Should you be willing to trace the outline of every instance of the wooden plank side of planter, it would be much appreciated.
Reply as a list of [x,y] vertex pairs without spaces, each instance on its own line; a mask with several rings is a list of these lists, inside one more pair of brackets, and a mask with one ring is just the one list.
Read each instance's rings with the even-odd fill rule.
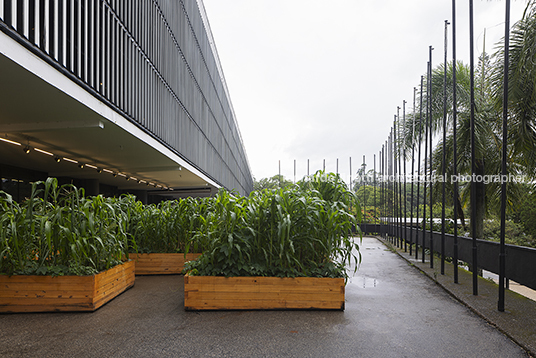
[[213,301],[199,300],[201,301],[191,301],[190,306],[184,308],[188,311],[205,310],[282,310],[286,309],[293,310],[344,310],[344,306],[340,303],[336,306],[333,302],[321,301],[295,301],[283,300],[279,301],[269,300],[249,300],[251,301],[241,300],[240,302],[231,300],[223,301],[225,300]]
[[136,275],[147,275],[170,274],[181,274],[184,267],[185,262],[197,259],[202,254],[198,253],[190,253],[186,254],[186,259],[184,253],[152,253],[150,254],[129,254],[130,259],[136,261]]
[[12,276],[0,275],[0,312],[38,312],[79,310],[84,311],[91,310],[92,304],[94,281],[94,276],[56,276],[58,277],[31,275],[16,275]]
[[185,310],[263,309],[344,309],[345,290],[344,279],[300,277],[296,278],[258,277],[231,277],[193,276],[185,275]]
[[[135,263],[131,261],[92,276],[59,276],[55,277],[47,276],[16,275],[12,276],[0,275],[0,312],[40,312],[63,311],[93,311],[133,285]],[[110,294],[104,300],[100,299],[95,305],[96,292],[102,289],[97,286],[107,280],[114,283],[107,283],[114,285],[114,290],[109,289]],[[124,279],[118,278],[118,273],[124,275]]]
[[93,299],[94,311],[134,285],[135,281],[135,261],[128,261],[109,270],[99,273],[95,278],[95,287]]

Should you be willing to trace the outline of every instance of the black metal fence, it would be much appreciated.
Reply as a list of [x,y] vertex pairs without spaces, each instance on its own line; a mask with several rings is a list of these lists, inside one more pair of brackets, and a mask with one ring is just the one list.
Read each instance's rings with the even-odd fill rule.
[[[505,277],[532,289],[536,289],[536,249],[525,247],[506,244],[506,268]],[[431,237],[428,229],[424,235],[424,247],[423,244],[423,233],[422,229],[392,225],[380,224],[362,224],[360,227],[363,233],[367,235],[376,234],[393,238],[401,243],[413,244],[418,243],[417,245],[422,253],[423,246],[425,250],[430,250],[430,247],[440,248],[442,237],[441,232],[433,232]],[[500,243],[483,240],[477,240],[477,246],[478,268],[497,274],[499,274],[499,263]],[[458,259],[467,263],[472,263],[473,248],[472,243],[473,239],[469,237],[458,236]],[[454,257],[454,236],[450,234],[445,234],[445,249],[443,254],[446,259]],[[440,251],[434,250],[435,254],[442,255]]]

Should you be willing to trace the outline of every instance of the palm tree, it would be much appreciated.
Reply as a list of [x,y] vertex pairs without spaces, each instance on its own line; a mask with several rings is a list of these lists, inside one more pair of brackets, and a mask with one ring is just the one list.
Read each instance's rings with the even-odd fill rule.
[[[508,122],[509,130],[507,167],[510,174],[525,174],[533,181],[536,176],[536,0],[530,0],[525,10],[523,18],[512,27],[510,45]],[[481,55],[475,76],[475,128],[477,175],[498,175],[501,171],[503,70],[504,66],[504,46],[499,45],[499,49],[493,56],[493,63],[486,52]],[[456,67],[457,82],[456,86],[457,104],[457,143],[458,159],[457,168],[460,175],[471,175],[470,118],[470,74],[468,66],[458,61]],[[471,185],[477,185],[476,210],[476,231],[473,236],[479,238],[483,237],[483,221],[486,214],[498,212],[500,205],[501,182],[472,182],[461,183],[457,202],[459,217],[463,222],[463,208],[469,205]],[[432,73],[432,131],[436,134],[442,130],[443,114],[443,96],[444,66],[440,64]],[[424,133],[423,120],[417,115],[406,115],[406,123],[400,141],[407,154],[418,141],[418,137]],[[446,141],[446,156],[449,167],[445,169],[449,179],[452,172],[453,139],[452,134],[452,106],[447,106],[447,121],[448,133]],[[511,212],[521,198],[520,184],[511,183],[507,186],[508,208]],[[442,173],[442,142],[434,150],[433,173]],[[447,103],[452,103],[452,62],[447,67]],[[431,192],[438,199],[441,185],[436,185]],[[447,189],[452,193],[452,183],[448,181]],[[452,205],[452,195],[448,195],[449,204]],[[423,109],[427,106],[425,99]]]
[[[471,175],[470,116],[470,72],[468,66],[459,61],[456,66],[457,76],[456,88],[458,116],[457,127],[458,173]],[[491,158],[486,158],[490,148],[496,143],[496,137],[493,132],[491,123],[496,120],[497,114],[489,103],[489,91],[484,85],[475,98],[476,109],[475,113],[477,126],[475,132],[476,142],[477,174],[481,175],[485,174],[485,163]],[[442,64],[432,71],[432,131],[436,134],[443,130],[443,95],[444,65]],[[483,183],[475,183],[477,187],[477,215],[476,219],[477,227],[476,233],[471,233],[478,238],[482,237],[483,229],[483,222],[486,209],[485,190]],[[415,122],[415,140],[417,139],[420,131],[424,132],[424,128],[421,124],[421,118],[409,116],[404,132],[403,140],[406,150],[410,149],[414,142],[411,134]],[[465,223],[464,216],[462,208],[468,206],[471,182],[461,184],[457,204],[458,219]],[[452,163],[453,143],[452,130],[452,106],[447,106],[447,127],[448,132],[446,146],[446,163]],[[433,151],[434,158],[433,163],[432,173],[442,173],[442,142]],[[453,66],[451,62],[447,66],[447,103],[452,103],[453,93],[452,74]],[[436,183],[431,194],[438,199],[443,183]],[[449,181],[447,188],[451,193],[448,197],[452,206],[452,185]],[[446,171],[447,178],[451,178],[452,168],[450,164]]]
[[[522,19],[513,26],[509,41],[509,54],[508,119],[509,134],[508,141],[510,145],[510,156],[514,158],[526,168],[526,173],[534,177],[536,168],[536,0],[531,0],[527,5]],[[491,77],[491,84],[496,108],[502,110],[503,96],[504,56],[504,46],[495,55],[496,62]]]
[[[496,106],[491,83],[488,79],[491,67],[489,57],[485,52],[480,58],[479,68],[476,72],[475,107],[475,127],[477,175],[486,176],[499,174],[501,166],[501,138],[497,135],[500,131],[501,109]],[[470,72],[468,66],[458,61],[456,66],[457,74],[457,147],[458,155],[457,170],[459,175],[456,179],[463,177],[471,176],[470,105]],[[485,216],[500,209],[500,182],[494,181],[490,182],[470,180],[458,183],[459,187],[458,197],[456,201],[458,218],[465,227],[465,220],[463,208],[469,207],[471,185],[476,185],[476,232],[471,233],[475,238],[483,238],[483,225]],[[434,133],[442,132],[444,65],[439,65],[432,73],[432,129]],[[447,117],[446,162],[448,166],[445,171],[448,179],[452,179],[453,146],[452,125],[452,106],[447,106]],[[403,143],[406,150],[410,150],[413,143],[412,135],[417,139],[419,130],[424,131],[420,119],[410,117],[404,130]],[[443,173],[442,162],[443,148],[441,140],[433,151],[433,164],[432,173]],[[447,103],[452,103],[452,63],[448,63],[447,68]],[[521,173],[524,169],[517,157],[512,156],[508,163],[511,173]],[[519,199],[519,186],[509,185],[510,209]],[[447,205],[453,205],[452,197],[453,185],[452,180],[447,180]],[[432,189],[432,196],[439,200],[441,196],[442,183],[436,183]],[[412,134],[413,121],[415,121],[416,134]]]

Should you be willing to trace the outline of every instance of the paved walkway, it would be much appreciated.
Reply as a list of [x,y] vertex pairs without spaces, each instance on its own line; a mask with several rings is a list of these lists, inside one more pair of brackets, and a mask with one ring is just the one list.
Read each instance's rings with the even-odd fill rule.
[[184,312],[183,307],[183,291],[182,276],[153,276],[137,277],[135,286],[94,313],[0,314],[0,357],[441,357],[527,357],[526,352],[506,336],[452,297],[432,281],[374,238],[364,238],[361,247],[363,261],[359,270],[346,286],[346,311],[242,311]]
[[[526,293],[530,299],[512,290],[505,290],[505,312],[499,312],[497,308],[498,304],[498,285],[493,281],[480,277],[478,279],[478,295],[473,295],[472,273],[459,268],[458,273],[458,284],[454,284],[454,266],[446,261],[444,275],[441,274],[441,267],[440,258],[434,256],[434,267],[430,268],[429,256],[425,256],[425,263],[422,263],[422,258],[420,250],[418,261],[414,257],[414,252],[410,257],[408,249],[398,248],[387,241],[384,242],[409,263],[414,266],[446,290],[451,295],[523,347],[536,357],[536,303],[533,290],[525,289]],[[523,292],[518,287],[518,291]]]

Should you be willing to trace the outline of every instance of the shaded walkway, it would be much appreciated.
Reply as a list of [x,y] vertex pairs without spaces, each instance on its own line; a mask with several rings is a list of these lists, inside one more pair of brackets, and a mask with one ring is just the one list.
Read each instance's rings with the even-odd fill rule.
[[243,311],[221,312],[184,312],[182,276],[137,277],[135,286],[94,313],[64,313],[0,315],[0,357],[7,357],[445,357],[527,357],[523,350],[500,332],[453,298],[429,279],[374,238],[364,238],[361,247],[363,262],[359,270],[346,287],[346,311]]

